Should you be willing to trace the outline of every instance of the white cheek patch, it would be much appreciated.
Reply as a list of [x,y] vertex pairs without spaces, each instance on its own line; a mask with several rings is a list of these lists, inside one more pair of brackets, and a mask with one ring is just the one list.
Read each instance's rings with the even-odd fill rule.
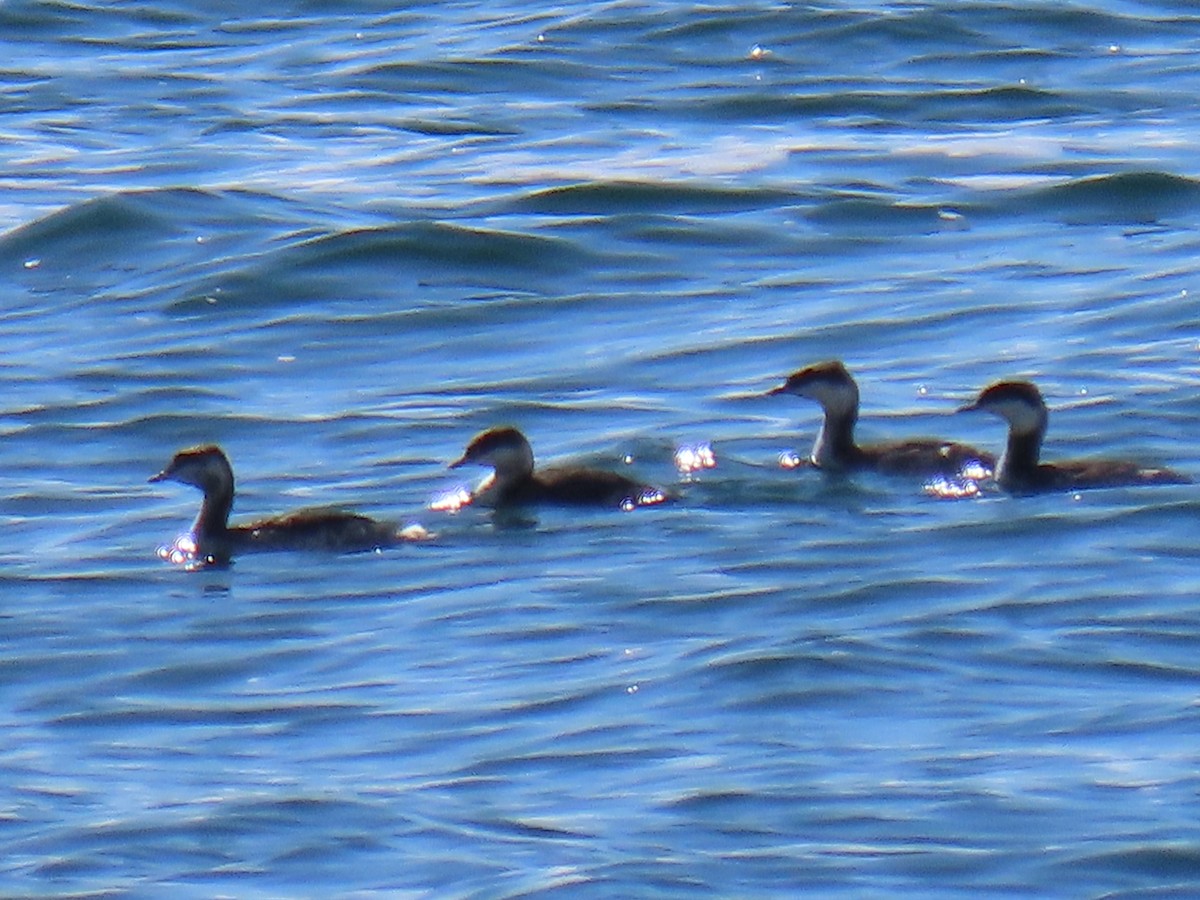
[[1027,404],[1017,401],[1006,401],[995,405],[995,412],[1007,420],[1013,428],[1021,432],[1027,432],[1036,430],[1042,427],[1044,414],[1039,410],[1032,408]]
[[810,385],[805,389],[804,396],[817,402],[827,409],[840,412],[854,407],[857,402],[857,398],[843,386],[826,382],[818,382]]

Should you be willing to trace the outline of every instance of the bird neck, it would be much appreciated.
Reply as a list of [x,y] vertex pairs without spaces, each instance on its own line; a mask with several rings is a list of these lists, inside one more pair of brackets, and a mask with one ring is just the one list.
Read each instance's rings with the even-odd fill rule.
[[492,460],[495,484],[500,487],[523,481],[531,477],[534,471],[534,459],[531,447],[526,442],[508,449],[502,454],[496,454]]
[[1003,486],[1010,486],[1033,482],[1039,469],[1040,450],[1045,434],[1045,425],[1039,428],[1021,431],[1010,427],[1005,451],[996,466],[995,477],[996,481]]
[[193,538],[199,545],[207,538],[220,538],[228,532],[228,520],[233,504],[234,490],[232,481],[210,484],[204,490],[204,496],[199,513],[193,525]]
[[823,422],[813,447],[811,460],[814,465],[825,468],[838,468],[852,465],[861,454],[854,438],[854,430],[857,419],[857,409],[839,409],[826,407]]

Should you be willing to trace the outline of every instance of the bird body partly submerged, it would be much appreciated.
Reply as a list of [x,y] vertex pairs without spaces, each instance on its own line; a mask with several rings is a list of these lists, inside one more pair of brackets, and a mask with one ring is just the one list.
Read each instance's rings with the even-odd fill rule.
[[336,552],[358,552],[376,549],[400,542],[404,537],[394,524],[355,513],[332,509],[303,509],[283,515],[231,526],[227,523],[234,501],[234,476],[227,457],[218,446],[208,445],[180,451],[162,472],[150,478],[151,482],[174,481],[199,488],[204,495],[199,513],[184,543],[178,545],[196,560],[224,562],[239,553],[248,551],[293,550]]
[[859,412],[859,393],[856,383],[842,362],[834,360],[811,365],[790,375],[783,385],[771,391],[771,395],[792,394],[813,400],[822,406],[824,417],[810,456],[812,466],[831,472],[871,470],[887,474],[951,478],[990,472],[996,462],[992,455],[965,444],[932,438],[918,438],[864,445],[859,445],[853,435]]
[[1168,468],[1144,465],[1134,461],[1105,459],[1064,461],[1052,463],[1040,463],[1040,452],[1048,424],[1048,411],[1040,392],[1034,384],[1024,381],[1007,381],[993,384],[984,390],[973,403],[963,407],[963,411],[984,410],[1004,419],[1010,425],[1006,447],[996,467],[995,480],[1000,487],[1012,493],[1032,493],[1141,485],[1191,483],[1191,478]]
[[619,473],[582,466],[559,465],[536,470],[531,446],[522,433],[513,427],[499,427],[482,432],[472,440],[461,457],[449,466],[454,469],[468,464],[488,465],[494,471],[472,494],[472,501],[487,506],[499,507],[547,504],[581,506],[614,506],[627,509],[661,502],[667,498],[662,491]]

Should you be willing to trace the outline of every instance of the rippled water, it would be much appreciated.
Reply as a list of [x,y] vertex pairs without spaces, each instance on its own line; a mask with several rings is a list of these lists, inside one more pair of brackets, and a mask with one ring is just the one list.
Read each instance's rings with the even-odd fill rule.
[[[765,393],[802,364],[839,357],[859,376],[864,439],[929,433],[1000,449],[1001,423],[952,411],[997,378],[1034,377],[1054,410],[1045,456],[1133,456],[1197,475],[1197,254],[1200,244],[1199,16],[1189,3],[968,3],[685,6],[653,3],[407,6],[313,3],[226,19],[160,0],[154,4],[0,6],[0,366],[7,388],[0,412],[0,674],[0,894],[149,895],[714,896],[1189,896],[1200,890],[1197,497],[1194,486],[945,502],[903,479],[829,479],[779,467],[780,454],[806,452],[820,423],[815,405]],[[186,529],[200,498],[184,486],[145,483],[181,446],[218,441],[234,460],[240,517],[334,503],[430,528],[436,539],[362,556],[269,554],[194,573],[160,562],[154,550]],[[482,427],[518,424],[542,459],[578,458],[636,472],[678,493],[678,503],[639,511],[433,512],[428,503],[462,481],[445,467]],[[708,445],[717,466],[682,475],[674,451]]]

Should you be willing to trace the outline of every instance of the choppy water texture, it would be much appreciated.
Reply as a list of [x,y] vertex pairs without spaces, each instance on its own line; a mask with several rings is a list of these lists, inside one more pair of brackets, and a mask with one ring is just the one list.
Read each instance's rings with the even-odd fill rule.
[[[420,896],[1190,896],[1200,890],[1196,487],[940,502],[905,480],[831,479],[778,467],[780,453],[807,451],[819,421],[811,403],[763,394],[804,363],[842,357],[861,382],[863,438],[930,433],[1000,449],[1001,423],[951,411],[996,378],[1035,377],[1054,411],[1045,456],[1130,455],[1200,476],[1196,293],[1200,238],[1200,19],[1191,3],[577,4],[572,5],[307,3],[222,19],[162,0],[139,4],[7,3],[0,7],[0,367],[6,388],[0,414],[0,830],[2,894],[324,896],[373,891]],[[226,447],[241,480],[236,516],[335,503],[431,529],[436,540],[360,556],[257,555],[199,573],[163,563],[154,550],[184,530],[200,498],[180,485],[145,483],[180,447],[213,440]],[[430,512],[429,501],[459,483],[445,468],[477,430],[499,422],[521,426],[542,459],[576,457],[633,470],[681,495],[678,503],[634,512],[552,510],[498,520],[485,511]],[[708,444],[717,467],[681,476],[673,451]]]

